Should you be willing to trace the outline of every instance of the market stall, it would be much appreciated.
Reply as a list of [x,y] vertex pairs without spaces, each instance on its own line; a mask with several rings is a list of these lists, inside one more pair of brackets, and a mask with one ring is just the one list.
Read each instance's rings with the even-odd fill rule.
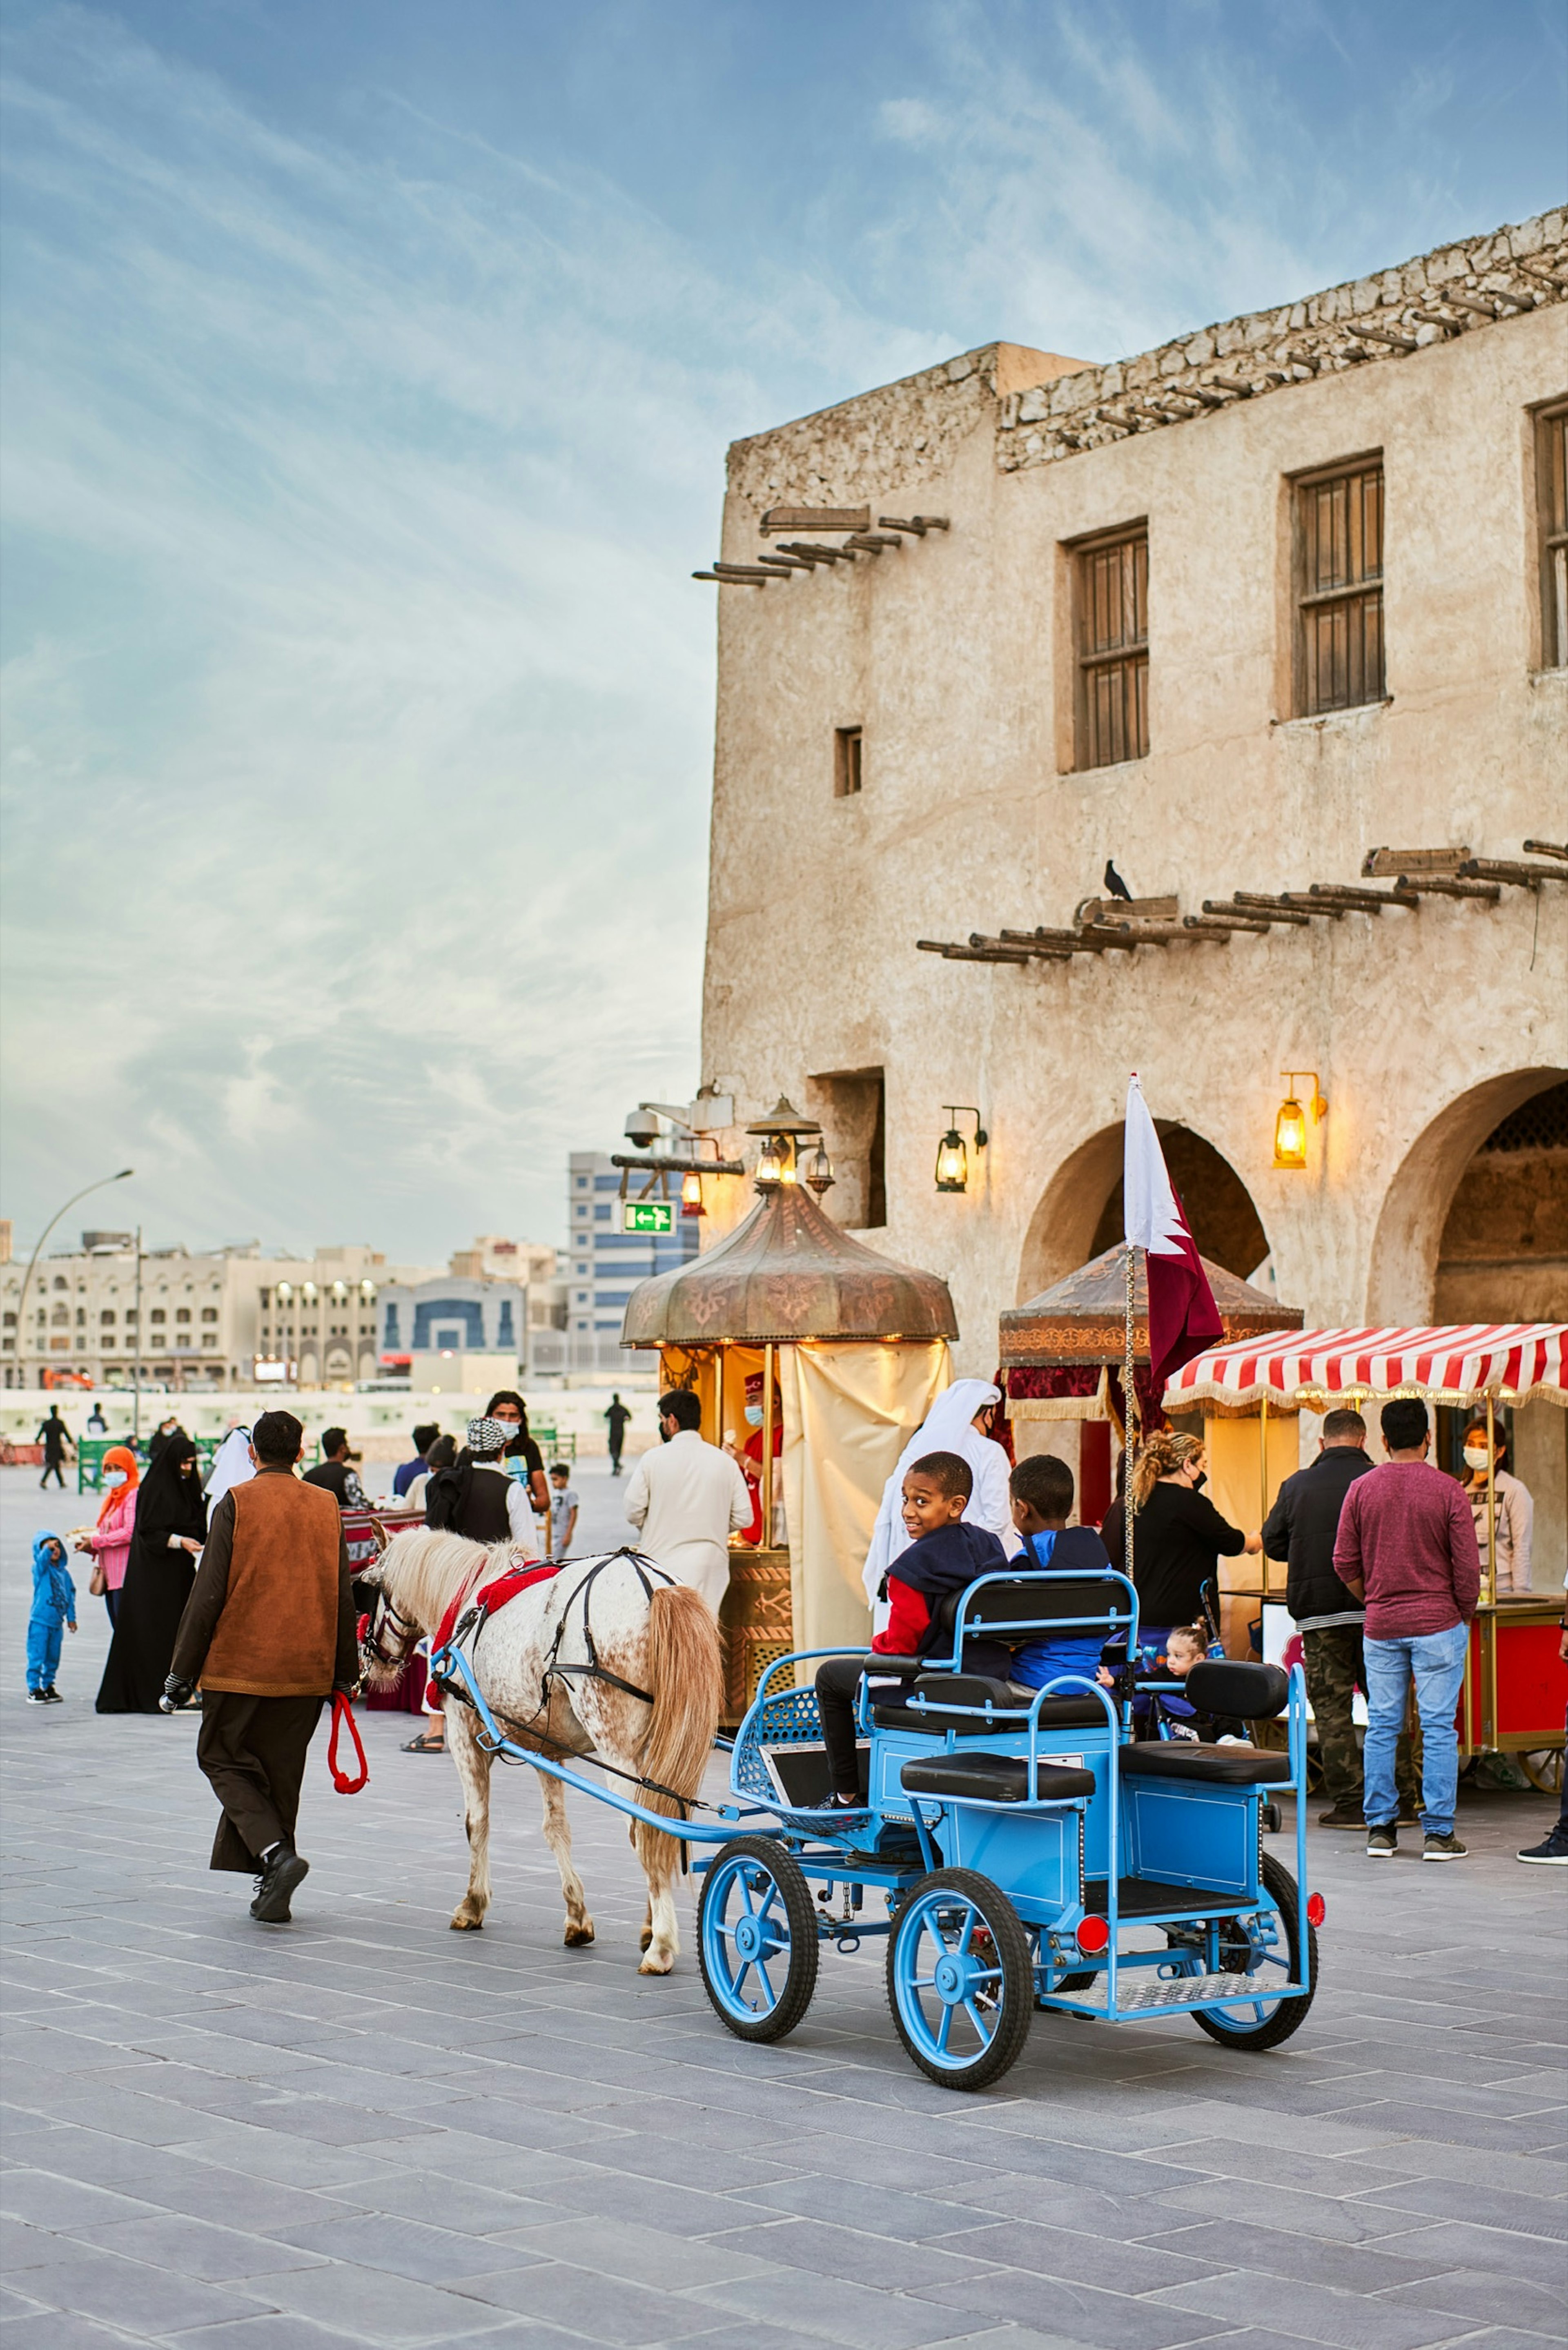
[[[1568,1408],[1563,1359],[1567,1325],[1534,1324],[1306,1330],[1213,1348],[1183,1366],[1167,1384],[1163,1401],[1168,1413],[1200,1407],[1262,1418],[1375,1403],[1400,1395],[1484,1414],[1490,1440],[1501,1409],[1539,1402]],[[1487,1505],[1483,1519],[1481,1594],[1475,1617],[1460,1709],[1461,1753],[1501,1750],[1531,1757],[1563,1747],[1563,1669],[1558,1657],[1562,1560],[1540,1561],[1551,1586],[1530,1593],[1500,1593],[1496,1586],[1496,1494],[1489,1461]]]
[[[759,1491],[752,1538],[732,1542],[731,1583],[720,1614],[726,1651],[726,1713],[738,1720],[767,1664],[792,1649],[861,1642],[869,1630],[860,1575],[883,1485],[904,1442],[951,1378],[948,1343],[958,1332],[946,1282],[879,1255],[833,1223],[797,1177],[798,1151],[818,1128],[781,1104],[774,1120],[763,1121],[757,1204],[738,1226],[687,1266],[638,1284],[626,1308],[622,1345],[659,1351],[662,1384],[696,1392],[702,1405],[701,1434],[743,1456],[749,1442]],[[761,1422],[747,1430],[748,1380]]]

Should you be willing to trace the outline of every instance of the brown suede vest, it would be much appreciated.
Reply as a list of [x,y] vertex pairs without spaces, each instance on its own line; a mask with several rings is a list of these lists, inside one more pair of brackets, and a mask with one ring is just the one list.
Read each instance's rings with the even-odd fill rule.
[[265,1474],[232,1490],[235,1525],[225,1600],[200,1679],[203,1689],[276,1697],[326,1695],[334,1684],[339,1600],[340,1513],[332,1493],[288,1476]]

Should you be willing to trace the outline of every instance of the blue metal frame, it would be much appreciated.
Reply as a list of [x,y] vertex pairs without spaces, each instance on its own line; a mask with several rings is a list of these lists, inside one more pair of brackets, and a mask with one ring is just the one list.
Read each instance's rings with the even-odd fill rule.
[[[899,1700],[904,1711],[950,1716],[929,1731],[879,1730],[864,1681],[857,1699],[857,1726],[872,1743],[872,1797],[854,1813],[798,1809],[781,1804],[760,1753],[763,1745],[821,1745],[815,1688],[794,1685],[794,1668],[847,1653],[840,1648],[795,1652],[769,1665],[731,1748],[731,1804],[719,1806],[711,1824],[653,1812],[628,1793],[509,1740],[498,1724],[461,1648],[451,1645],[431,1659],[432,1670],[460,1684],[477,1713],[481,1749],[530,1766],[691,1847],[722,1847],[742,1832],[779,1838],[806,1877],[846,1895],[841,1916],[818,1916],[818,1935],[848,1950],[895,1928],[860,1916],[866,1887],[880,1887],[892,1904],[962,1848],[965,1834],[989,1820],[1025,1826],[1051,1817],[1095,1818],[1096,1842],[1106,1854],[1106,1950],[1085,1953],[1075,1939],[1086,1915],[1081,1898],[1032,1884],[1028,1858],[1000,1885],[1034,1940],[1037,2002],[1114,2023],[1173,2013],[1231,2012],[1310,1994],[1311,1981],[1291,1979],[1258,1991],[1160,1998],[1156,2007],[1121,2005],[1119,1981],[1178,1968],[1170,1950],[1121,1950],[1124,1925],[1201,1930],[1205,1981],[1215,1981],[1223,1929],[1273,1907],[1262,1884],[1260,1811],[1264,1787],[1202,1785],[1203,1797],[1231,1820],[1230,1849],[1251,1853],[1243,1882],[1226,1891],[1172,1881],[1170,1908],[1123,1919],[1118,1892],[1128,1819],[1117,1759],[1130,1734],[1130,1705],[1083,1674],[1060,1674],[1017,1709],[926,1700],[917,1690]],[[882,1742],[919,1740],[914,1752],[935,1756],[958,1750],[953,1715],[984,1725],[962,1739],[965,1755],[1003,1754],[1026,1760],[1026,1796],[1016,1802],[899,1792],[896,1809],[876,1798]],[[1299,1665],[1291,1671],[1286,1711],[1292,1793],[1295,1795],[1296,1934],[1303,1962],[1310,1948],[1306,1869],[1306,1713],[1304,1679]],[[951,1654],[924,1660],[926,1672],[959,1671],[975,1596],[992,1583],[1084,1582],[1082,1570],[1043,1570],[987,1575],[965,1589],[956,1615]],[[1127,1576],[1111,1571],[1102,1578],[1127,1596],[1094,1617],[1053,1619],[1053,1630],[1126,1636],[1129,1657],[1137,1655],[1137,1595]],[[1074,1748],[1103,1767],[1094,1797],[1040,1797],[1037,1765]],[[1082,1693],[1097,1700],[1105,1729],[1065,1731],[1041,1725],[1047,1699]],[[1163,1777],[1133,1799],[1180,1804],[1197,1791]],[[1103,1975],[1104,2000],[1054,1988],[1064,1975]],[[1038,1616],[1014,1627],[987,1620],[983,1634],[1039,1628]],[[1199,1840],[1209,1831],[1196,1807],[1190,1824]],[[692,1863],[701,1873],[713,1865],[705,1852]]]

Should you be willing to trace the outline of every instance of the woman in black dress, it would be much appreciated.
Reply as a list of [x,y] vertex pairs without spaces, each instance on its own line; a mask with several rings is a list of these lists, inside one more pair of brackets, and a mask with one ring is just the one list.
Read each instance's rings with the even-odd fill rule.
[[[1133,1579],[1139,1599],[1139,1642],[1162,1644],[1174,1626],[1191,1624],[1202,1616],[1204,1583],[1218,1583],[1218,1558],[1260,1551],[1261,1538],[1232,1526],[1199,1490],[1206,1481],[1204,1446],[1199,1438],[1161,1430],[1138,1446],[1131,1471],[1135,1501]],[[1101,1532],[1114,1565],[1121,1568],[1125,1553],[1123,1503],[1117,1500],[1107,1513]]]
[[97,1701],[98,1712],[156,1712],[171,1666],[180,1619],[194,1580],[195,1564],[206,1535],[206,1506],[196,1446],[182,1430],[169,1438],[152,1460],[140,1489],[135,1526],[114,1634]]

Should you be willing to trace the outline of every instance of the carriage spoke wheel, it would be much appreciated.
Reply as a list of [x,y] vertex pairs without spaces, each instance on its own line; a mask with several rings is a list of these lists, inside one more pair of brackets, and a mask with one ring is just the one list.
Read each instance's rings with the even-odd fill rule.
[[992,1880],[974,1871],[948,1867],[927,1877],[907,1897],[889,1939],[887,1965],[888,1999],[898,2036],[915,2064],[932,2079],[949,2087],[976,2090],[1001,2077],[1016,2060],[1027,2037],[1033,2009],[1033,1975],[1027,1936],[1011,1903]]
[[818,1921],[807,1881],[789,1851],[772,1838],[747,1835],[722,1846],[706,1877],[699,1911],[698,1945],[701,1973],[711,2002],[725,2026],[739,2038],[754,2043],[778,2042],[794,2029],[807,2011],[816,1981],[819,1952]]
[[[1255,1912],[1223,1923],[1220,1937],[1220,1971],[1251,1977],[1259,1994],[1249,2005],[1193,2011],[1192,2021],[1220,2044],[1260,2053],[1281,2043],[1301,2026],[1312,2003],[1317,1981],[1316,1930],[1308,1923],[1304,1979],[1298,1934],[1297,1889],[1294,1877],[1269,1854],[1262,1859],[1262,1900]],[[1183,1950],[1179,1971],[1201,1975],[1209,1970],[1202,1951]],[[1281,1998],[1277,1987],[1303,1978],[1310,1988],[1303,1994]]]
[[1562,1746],[1520,1752],[1514,1757],[1532,1787],[1543,1794],[1558,1798],[1562,1794],[1564,1772],[1564,1753]]

